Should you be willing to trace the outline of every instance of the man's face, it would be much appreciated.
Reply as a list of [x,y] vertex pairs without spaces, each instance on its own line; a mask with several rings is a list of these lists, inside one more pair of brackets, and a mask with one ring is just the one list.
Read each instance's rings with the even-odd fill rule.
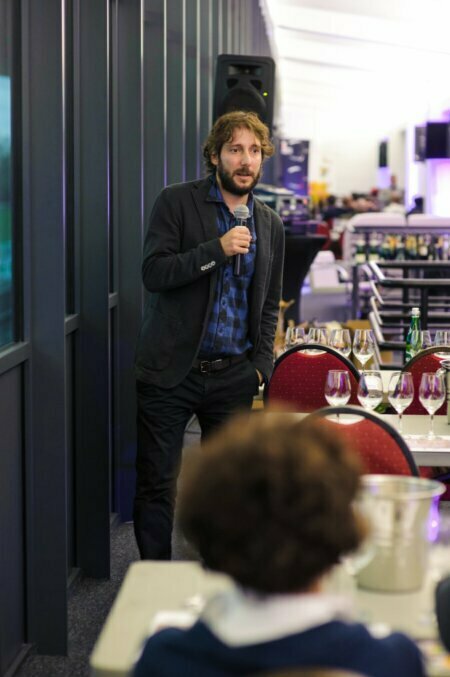
[[240,196],[248,194],[256,185],[261,176],[262,160],[261,144],[258,138],[249,130],[245,128],[236,128],[230,141],[224,144],[220,153],[220,157],[216,155],[211,157],[211,161],[217,168],[217,175],[220,187],[232,194]]

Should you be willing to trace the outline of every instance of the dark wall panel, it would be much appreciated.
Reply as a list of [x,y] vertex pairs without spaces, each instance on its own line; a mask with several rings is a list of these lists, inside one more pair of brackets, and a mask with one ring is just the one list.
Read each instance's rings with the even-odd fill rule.
[[131,519],[135,481],[134,466],[136,427],[135,389],[133,367],[136,339],[139,329],[142,304],[142,287],[140,269],[143,233],[142,195],[143,175],[143,144],[142,87],[144,74],[140,70],[142,49],[141,14],[141,0],[128,0],[118,4],[117,29],[117,76],[114,82],[115,102],[113,117],[117,142],[115,149],[113,174],[115,178],[114,191],[114,218],[117,229],[118,303],[118,309],[111,309],[111,325],[114,329],[113,348],[111,352],[112,376],[112,389],[114,393],[113,419],[115,447],[113,458],[114,509],[119,512],[123,520]]
[[0,556],[0,577],[1,583],[0,604],[0,675],[4,673],[21,648],[24,635],[24,601],[25,591],[24,568],[24,554],[23,463],[21,406],[21,368],[16,368],[0,376]]
[[183,44],[184,0],[170,0],[170,10],[167,14],[167,32],[166,36],[167,44],[167,80],[166,84],[167,136],[167,175],[166,182],[170,184],[185,180],[183,121],[185,117],[184,102],[184,81]]
[[74,419],[75,411],[75,403],[74,398],[75,386],[74,351],[74,338],[72,334],[66,335],[66,424],[67,456],[67,537],[68,559],[68,571],[76,567],[75,528],[75,470],[74,447],[74,435],[76,424]]
[[186,18],[185,31],[186,58],[185,62],[186,68],[186,113],[185,117],[186,131],[186,176],[187,180],[198,178],[201,172],[201,163],[199,147],[200,139],[199,82],[198,74],[199,66],[199,55],[197,47],[199,8],[199,0],[186,0]]
[[63,6],[59,3],[25,1],[21,3],[22,17],[23,72],[22,77],[23,190],[24,308],[24,338],[30,341],[32,357],[24,370],[26,489],[27,559],[27,640],[44,653],[64,653],[67,648],[67,479],[65,380],[65,313],[66,309],[65,236],[64,134],[65,102],[62,64],[64,46],[62,38]]
[[144,215],[147,220],[155,198],[161,189],[165,185],[167,172],[164,141],[166,125],[164,110],[164,0],[146,0],[144,15],[144,151],[144,164],[145,168],[144,177]]
[[217,56],[219,52],[219,10],[220,12],[219,4],[220,0],[211,0],[210,22],[211,28],[210,32],[211,44],[211,65],[214,78],[214,68]]
[[75,193],[79,208],[77,214],[76,226],[80,233],[79,304],[81,322],[76,338],[77,380],[77,403],[80,413],[76,438],[76,508],[77,562],[86,574],[93,577],[108,577],[110,560],[110,453],[110,379],[108,353],[109,337],[108,323],[109,317],[110,260],[109,251],[110,233],[110,55],[109,51],[110,29],[109,2],[87,3],[81,2],[79,6],[79,32],[77,38],[77,76],[79,84],[76,131],[77,189]]
[[211,4],[210,0],[199,0],[200,4],[200,32],[199,36],[200,46],[200,142],[203,143],[209,131],[212,120],[212,95],[213,81],[211,57],[210,13],[211,9]]

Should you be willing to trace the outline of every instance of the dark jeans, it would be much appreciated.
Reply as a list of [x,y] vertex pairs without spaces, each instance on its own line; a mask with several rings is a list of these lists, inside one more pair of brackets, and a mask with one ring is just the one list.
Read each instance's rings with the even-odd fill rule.
[[180,467],[185,427],[193,413],[197,415],[202,433],[202,439],[238,410],[250,410],[254,396],[258,390],[258,375],[252,363],[247,360],[206,376],[193,369],[180,384],[170,390],[137,381],[138,410],[137,415],[137,457],[136,461],[137,479],[136,494],[134,504],[134,527],[137,542],[142,559],[171,559],[171,539],[176,492],[176,484]]

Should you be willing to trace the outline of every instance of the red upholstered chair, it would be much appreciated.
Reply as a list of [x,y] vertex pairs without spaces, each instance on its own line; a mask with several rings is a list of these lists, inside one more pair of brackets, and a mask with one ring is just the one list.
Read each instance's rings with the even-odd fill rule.
[[[326,418],[325,424],[334,428],[360,456],[363,462],[364,472],[372,474],[420,475],[413,457],[405,441],[393,426],[378,416],[361,408],[343,406],[341,407],[327,407],[316,412],[311,416]],[[340,420],[336,421],[336,414],[340,415]]]
[[[349,372],[352,391],[350,403],[354,404],[358,403],[356,395],[359,377],[359,373],[355,366],[345,357],[331,347],[314,344],[301,344],[288,350],[276,360],[273,373],[264,395],[265,405],[282,407],[291,411],[306,412],[311,412],[328,405],[324,395],[326,377],[329,370],[345,370]],[[311,350],[318,351],[311,354]]]
[[[414,389],[414,399],[412,403],[404,413],[408,415],[416,414],[423,415],[428,415],[427,411],[423,407],[419,400],[419,389],[422,374],[428,372],[436,372],[440,367],[442,358],[437,357],[435,353],[448,353],[447,359],[450,359],[450,346],[433,346],[422,351],[416,355],[403,367],[403,371],[407,371],[411,373],[413,377]],[[436,415],[446,415],[446,401],[436,412]]]

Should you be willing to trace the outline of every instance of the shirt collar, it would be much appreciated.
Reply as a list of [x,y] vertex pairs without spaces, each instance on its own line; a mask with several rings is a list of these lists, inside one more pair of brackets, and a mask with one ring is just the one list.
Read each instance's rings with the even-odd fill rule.
[[230,646],[249,645],[273,640],[304,631],[331,621],[337,618],[350,620],[352,607],[347,597],[325,593],[293,594],[284,594],[263,596],[236,588],[217,595],[208,602],[200,618],[222,642]]
[[[211,182],[211,186],[209,190],[208,195],[206,199],[208,202],[212,202],[221,203],[228,209],[227,205],[225,203],[218,183],[216,178],[216,174],[211,174],[209,178]],[[253,191],[251,191],[248,196],[247,206],[249,210],[249,218],[253,218],[253,212],[254,200]]]

